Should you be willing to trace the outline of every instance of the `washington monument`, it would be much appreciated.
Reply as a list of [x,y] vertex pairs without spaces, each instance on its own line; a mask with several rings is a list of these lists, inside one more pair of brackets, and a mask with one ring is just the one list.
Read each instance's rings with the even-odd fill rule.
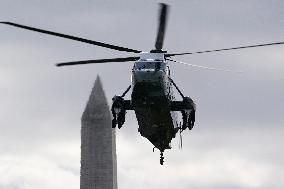
[[116,153],[115,130],[112,129],[111,124],[111,117],[109,107],[103,89],[99,76],[96,79],[96,80],[87,104],[81,119],[81,166],[80,189],[117,189],[117,164]]

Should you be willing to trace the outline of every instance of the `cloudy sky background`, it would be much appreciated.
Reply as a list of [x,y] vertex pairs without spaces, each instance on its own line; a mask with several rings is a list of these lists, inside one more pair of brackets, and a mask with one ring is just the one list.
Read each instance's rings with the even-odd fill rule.
[[[200,65],[235,70],[243,70],[242,74],[203,70],[174,63],[171,66],[172,76],[185,95],[190,95],[197,103],[197,120],[195,129],[183,133],[183,151],[178,149],[179,141],[177,137],[172,143],[173,149],[165,152],[165,166],[159,166],[159,152],[153,153],[151,144],[137,132],[137,124],[134,113],[127,113],[127,124],[117,132],[118,178],[119,188],[127,189],[134,188],[192,188],[196,189],[219,188],[246,189],[283,188],[284,148],[284,105],[283,101],[284,91],[284,45],[210,54],[176,57],[177,60]],[[132,53],[125,53],[15,28],[1,24],[0,32],[0,189],[46,189],[79,188],[80,153],[80,118],[97,74],[101,76],[109,103],[115,94],[120,94],[129,86],[132,63],[119,63],[58,68],[53,65],[59,62],[103,58],[132,56]],[[145,51],[153,49],[157,27],[158,1],[137,1],[123,0],[119,1],[61,0],[56,1],[28,0],[0,0],[0,20],[19,23]],[[172,53],[214,49],[271,42],[284,41],[284,2],[280,0],[251,0],[173,1],[167,0],[171,6],[164,48]]]

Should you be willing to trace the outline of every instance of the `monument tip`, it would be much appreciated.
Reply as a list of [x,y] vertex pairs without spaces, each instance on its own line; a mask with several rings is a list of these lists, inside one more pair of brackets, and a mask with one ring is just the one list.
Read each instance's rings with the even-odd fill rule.
[[[95,83],[92,90],[84,112],[82,116],[82,120],[87,120],[91,118],[89,117],[93,117],[94,118],[94,115],[98,114],[105,114],[106,111],[108,115],[109,114],[109,108],[106,97],[104,92],[102,83],[99,75],[98,75],[95,81]],[[92,114],[93,116],[91,116]]]

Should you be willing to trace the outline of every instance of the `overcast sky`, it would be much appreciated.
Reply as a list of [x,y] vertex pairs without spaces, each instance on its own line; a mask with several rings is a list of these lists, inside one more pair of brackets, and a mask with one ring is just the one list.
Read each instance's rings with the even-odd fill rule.
[[[165,166],[159,166],[159,152],[152,153],[152,144],[137,132],[138,125],[134,113],[128,113],[126,123],[123,128],[117,131],[118,179],[118,186],[123,189],[140,188],[182,188],[207,189],[211,188],[252,189],[279,189],[284,187],[283,177],[284,173],[284,120],[283,116],[284,110],[284,45],[209,54],[176,57],[177,60],[204,66],[243,71],[243,74],[204,70],[171,62],[171,72],[173,78],[185,95],[191,96],[197,104],[196,125],[193,130],[183,132],[183,150],[178,150],[179,138],[173,140],[172,149],[165,152]],[[132,53],[125,53],[11,27],[1,24],[0,32],[0,189],[60,189],[64,188],[79,189],[80,151],[80,118],[97,74],[101,77],[109,103],[115,94],[119,95],[129,86],[132,63],[119,63],[58,68],[53,65],[59,62],[103,58],[132,56]],[[139,1],[129,0],[114,1],[82,0],[49,0],[0,0],[0,21],[9,21],[145,51],[153,49],[157,27],[158,1],[150,0]],[[272,42],[284,41],[284,2],[280,0],[187,0],[171,1],[162,1],[171,5],[164,49],[171,53],[196,51]]]

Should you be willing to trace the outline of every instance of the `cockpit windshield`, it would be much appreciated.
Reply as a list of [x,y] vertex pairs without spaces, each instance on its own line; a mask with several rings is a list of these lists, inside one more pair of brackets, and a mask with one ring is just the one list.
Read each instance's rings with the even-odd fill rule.
[[135,62],[134,67],[135,70],[164,70],[165,68],[165,63],[163,62],[158,61],[156,62],[151,62],[147,61],[146,63],[146,61],[144,62],[140,61],[142,62]]

